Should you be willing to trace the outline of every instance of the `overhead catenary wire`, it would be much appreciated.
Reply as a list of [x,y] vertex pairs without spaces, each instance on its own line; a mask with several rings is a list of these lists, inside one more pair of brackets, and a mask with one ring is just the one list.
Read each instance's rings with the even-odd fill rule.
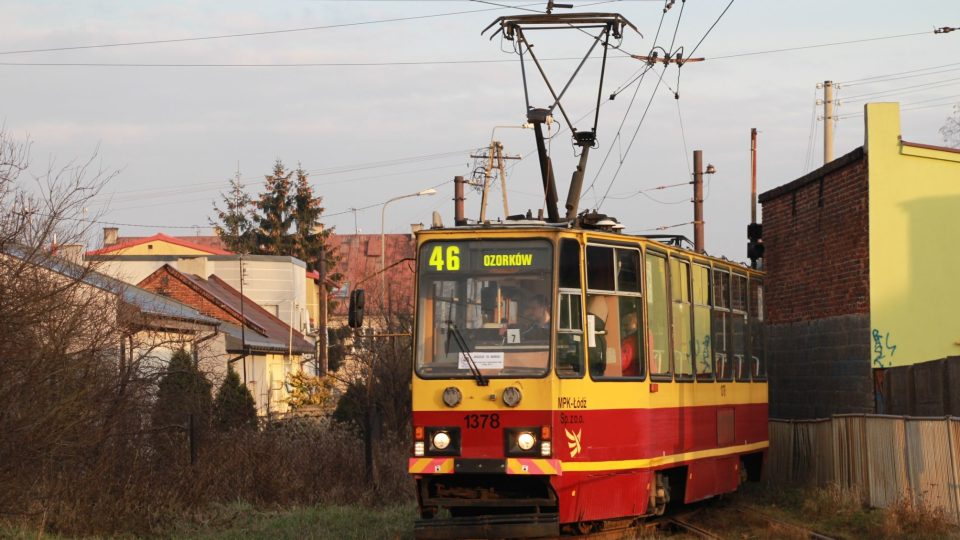
[[939,88],[946,86],[952,86],[960,83],[960,76],[954,78],[946,79],[913,85],[859,94],[845,98],[846,102],[855,101],[862,101],[880,97],[888,96],[892,94],[905,93],[910,93],[924,89]]
[[[417,20],[501,10],[505,7],[492,7],[490,8],[431,14],[427,14],[362,21],[305,27],[211,35],[136,41],[120,42],[86,45],[76,45],[46,48],[27,49],[0,51],[0,55],[11,55],[33,53],[40,53],[139,46],[180,43],[273,35],[316,31],[376,24]],[[519,6],[511,6],[506,9],[521,9],[527,6],[538,5],[539,1]]]
[[839,81],[836,84],[848,87],[883,82],[935,75],[960,70],[960,62],[905,71],[866,77],[858,79],[852,79],[848,81]]

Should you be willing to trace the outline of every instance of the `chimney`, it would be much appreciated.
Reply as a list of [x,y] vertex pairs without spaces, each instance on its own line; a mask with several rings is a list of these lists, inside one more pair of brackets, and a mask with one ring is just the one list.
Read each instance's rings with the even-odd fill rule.
[[179,258],[177,261],[177,270],[185,274],[193,274],[205,279],[208,277],[207,264],[207,257],[190,257],[188,258]]
[[115,227],[103,227],[103,246],[106,247],[117,243],[119,229]]
[[58,247],[56,253],[57,256],[63,259],[76,264],[82,264],[84,259],[84,252],[85,246],[82,244],[64,244],[59,246]]
[[411,232],[411,236],[415,237],[416,233],[424,229],[424,227],[423,223],[416,223],[410,225]]

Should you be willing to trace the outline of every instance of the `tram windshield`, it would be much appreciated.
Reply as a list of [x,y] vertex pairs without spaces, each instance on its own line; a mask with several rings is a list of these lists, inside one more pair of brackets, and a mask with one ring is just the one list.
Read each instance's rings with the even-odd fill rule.
[[478,241],[429,241],[422,246],[419,256],[419,285],[416,366],[417,374],[427,378],[539,377],[547,374],[551,334],[553,246],[546,240],[500,240]]

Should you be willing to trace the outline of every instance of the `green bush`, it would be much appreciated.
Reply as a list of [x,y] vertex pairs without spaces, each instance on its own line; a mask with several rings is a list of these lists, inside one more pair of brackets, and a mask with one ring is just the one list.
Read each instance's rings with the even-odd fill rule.
[[255,401],[249,389],[241,383],[239,376],[231,367],[226,377],[218,390],[214,403],[213,418],[214,427],[222,431],[228,431],[236,429],[248,429],[257,427],[257,417]]

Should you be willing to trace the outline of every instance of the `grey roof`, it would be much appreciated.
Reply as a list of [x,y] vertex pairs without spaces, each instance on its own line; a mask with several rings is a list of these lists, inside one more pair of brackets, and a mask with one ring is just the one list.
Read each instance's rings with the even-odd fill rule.
[[29,263],[111,293],[118,295],[123,302],[136,307],[144,314],[175,319],[215,326],[221,324],[218,320],[201,314],[196,309],[171,299],[124,282],[84,266],[50,254],[21,247],[8,247],[5,252]]

